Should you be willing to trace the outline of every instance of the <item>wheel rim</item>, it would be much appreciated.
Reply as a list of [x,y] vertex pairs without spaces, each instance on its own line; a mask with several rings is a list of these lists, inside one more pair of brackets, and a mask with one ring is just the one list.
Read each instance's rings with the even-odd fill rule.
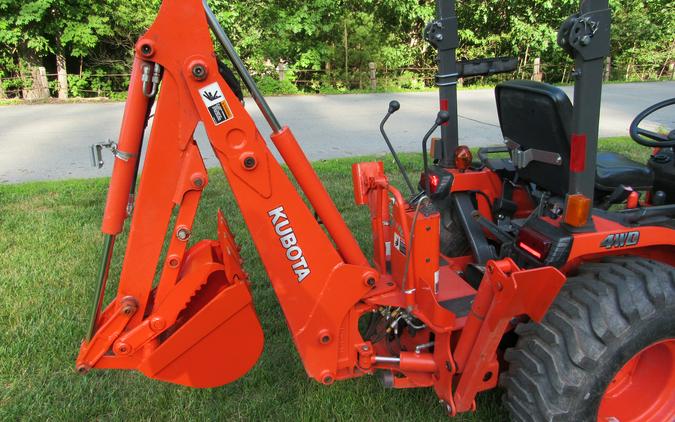
[[604,422],[619,422],[637,421],[668,420],[675,415],[675,339],[669,339],[651,345],[639,352],[622,367],[606,389],[601,402],[598,415],[598,420]]

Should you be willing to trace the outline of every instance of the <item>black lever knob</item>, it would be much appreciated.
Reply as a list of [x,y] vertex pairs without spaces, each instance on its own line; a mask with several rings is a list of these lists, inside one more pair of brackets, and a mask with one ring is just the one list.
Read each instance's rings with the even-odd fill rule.
[[442,110],[438,112],[438,113],[436,121],[436,125],[442,125],[448,122],[450,118],[450,113],[447,111]]
[[400,104],[398,101],[394,100],[389,103],[389,107],[388,112],[390,114],[392,114],[396,112],[400,109]]

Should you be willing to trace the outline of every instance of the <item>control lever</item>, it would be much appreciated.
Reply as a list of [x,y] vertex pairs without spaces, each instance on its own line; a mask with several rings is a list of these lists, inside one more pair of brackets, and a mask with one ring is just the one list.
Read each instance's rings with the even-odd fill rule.
[[415,195],[417,193],[412,184],[402,164],[389,139],[389,138],[384,129],[384,126],[390,117],[392,115],[400,109],[400,103],[395,100],[390,102],[388,111],[380,125],[380,130],[383,137],[404,179],[409,189],[410,189],[411,195]]
[[450,112],[442,110],[438,112],[436,120],[434,124],[424,137],[422,143],[423,154],[424,170],[425,177],[426,181],[425,191],[427,196],[431,197],[430,185],[429,168],[428,163],[427,144],[430,137],[431,137],[438,127],[448,122],[450,118]]

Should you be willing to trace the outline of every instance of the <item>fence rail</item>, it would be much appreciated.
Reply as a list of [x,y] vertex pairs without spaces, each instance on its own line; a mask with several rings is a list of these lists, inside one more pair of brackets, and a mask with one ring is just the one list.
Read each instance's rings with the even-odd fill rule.
[[[281,63],[276,67],[253,76],[260,81],[267,79],[285,82],[289,86],[300,92],[324,92],[358,90],[419,89],[433,87],[435,83],[436,67],[408,67],[396,68],[378,67],[375,63],[371,63],[365,68],[353,68],[346,70],[327,69],[323,70],[293,68]],[[130,74],[124,73],[107,74],[86,72],[61,78],[56,74],[47,74],[44,68],[33,68],[30,73],[20,76],[4,77],[0,79],[0,98],[42,99],[63,94],[63,83],[67,80],[66,92],[73,97],[121,97],[126,93]],[[557,64],[542,63],[539,57],[527,62],[521,61],[517,70],[512,73],[482,77],[475,77],[459,80],[459,85],[480,85],[493,84],[510,79],[529,79],[543,81],[550,83],[570,83],[573,76],[574,66],[572,62]],[[605,68],[605,81],[636,81],[675,80],[675,60],[664,63],[626,63],[614,62],[608,57]]]

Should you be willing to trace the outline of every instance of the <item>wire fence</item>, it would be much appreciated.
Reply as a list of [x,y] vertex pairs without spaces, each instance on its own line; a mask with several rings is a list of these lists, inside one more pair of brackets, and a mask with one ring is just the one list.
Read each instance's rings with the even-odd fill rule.
[[[367,68],[333,69],[322,70],[293,68],[280,64],[278,67],[253,75],[261,84],[262,91],[268,94],[280,94],[297,92],[314,93],[323,93],[357,91],[418,90],[434,87],[437,69],[433,67],[409,67],[395,68],[379,67],[371,62]],[[470,86],[492,85],[510,79],[529,79],[558,84],[571,83],[574,76],[574,63],[552,64],[543,63],[536,57],[533,61],[521,61],[516,72],[482,77],[460,78],[459,85]],[[102,72],[86,72],[67,75],[68,97],[91,97],[124,98],[128,87],[130,74],[124,73],[106,74]],[[33,70],[30,75],[7,77],[0,79],[0,98],[34,99],[39,98],[58,97],[60,85],[58,74],[47,74],[42,67],[40,71]],[[664,63],[629,63],[614,62],[610,59],[605,64],[605,81],[623,82],[642,81],[675,80],[675,60]],[[269,84],[273,80],[277,84]]]

